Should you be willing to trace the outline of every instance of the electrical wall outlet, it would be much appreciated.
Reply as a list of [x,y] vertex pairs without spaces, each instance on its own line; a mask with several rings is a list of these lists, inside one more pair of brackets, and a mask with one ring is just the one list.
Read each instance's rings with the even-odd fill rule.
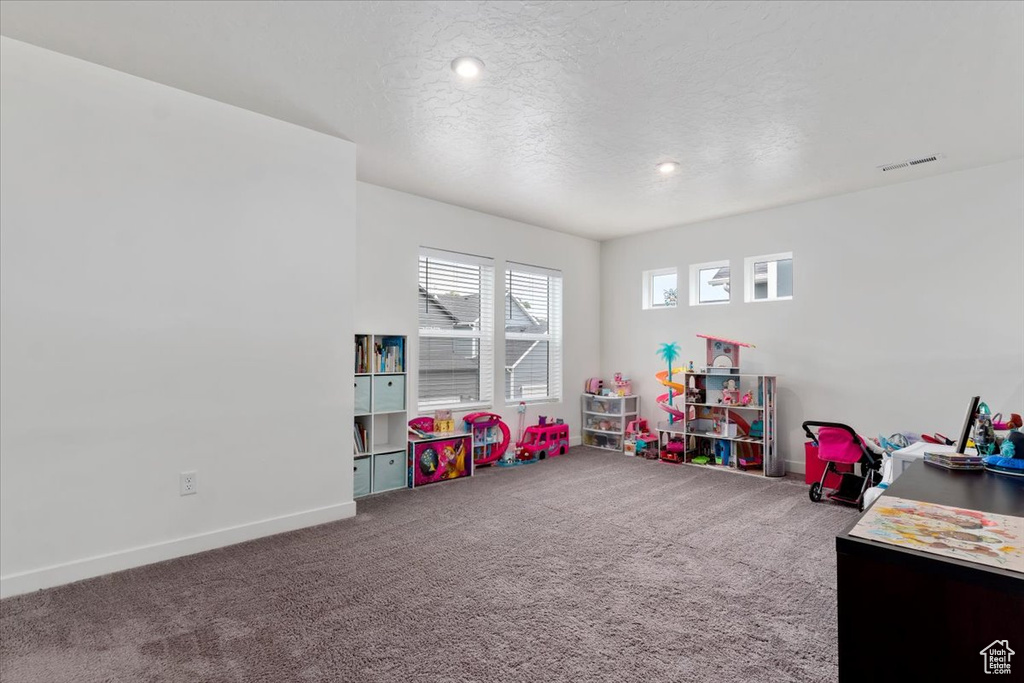
[[180,496],[192,495],[197,493],[198,479],[198,474],[194,471],[180,473]]

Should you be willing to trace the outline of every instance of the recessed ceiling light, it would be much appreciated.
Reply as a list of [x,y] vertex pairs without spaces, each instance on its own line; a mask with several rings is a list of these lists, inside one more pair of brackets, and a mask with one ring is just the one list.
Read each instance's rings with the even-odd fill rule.
[[679,163],[674,161],[664,161],[666,162],[659,163],[657,167],[659,172],[664,175],[669,175],[675,172],[679,167]]
[[475,79],[482,73],[484,66],[483,62],[478,58],[469,56],[457,57],[452,61],[451,66],[452,70],[460,77],[464,79]]

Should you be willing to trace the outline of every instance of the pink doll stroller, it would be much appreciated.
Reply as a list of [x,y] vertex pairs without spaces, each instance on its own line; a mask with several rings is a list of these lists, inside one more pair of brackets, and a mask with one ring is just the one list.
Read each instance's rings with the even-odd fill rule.
[[[809,491],[810,500],[817,503],[821,499],[825,483],[831,473],[836,473],[840,478],[839,488],[832,490],[826,497],[846,504],[854,505],[863,510],[865,490],[876,484],[880,478],[879,470],[881,465],[881,460],[873,454],[864,441],[851,427],[840,423],[808,421],[801,424],[809,439],[817,445],[819,459],[827,462],[820,482],[813,483]],[[860,464],[861,475],[852,472],[840,472],[836,466]],[[817,435],[812,431],[810,427],[818,427]]]

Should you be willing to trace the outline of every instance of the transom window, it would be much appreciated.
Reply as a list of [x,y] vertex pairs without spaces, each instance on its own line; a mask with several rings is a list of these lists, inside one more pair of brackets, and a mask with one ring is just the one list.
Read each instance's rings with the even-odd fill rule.
[[745,302],[752,302],[788,300],[793,299],[793,259],[792,252],[782,253],[762,256],[750,257],[745,258]]
[[677,268],[665,268],[656,270],[643,271],[643,309],[675,308],[677,304]]
[[690,306],[729,303],[731,296],[731,276],[729,260],[690,265]]

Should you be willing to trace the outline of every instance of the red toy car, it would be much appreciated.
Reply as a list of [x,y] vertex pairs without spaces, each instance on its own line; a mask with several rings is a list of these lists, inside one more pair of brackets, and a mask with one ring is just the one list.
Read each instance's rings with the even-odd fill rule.
[[679,463],[683,462],[686,448],[684,438],[680,436],[672,436],[661,451],[661,460],[668,462]]

